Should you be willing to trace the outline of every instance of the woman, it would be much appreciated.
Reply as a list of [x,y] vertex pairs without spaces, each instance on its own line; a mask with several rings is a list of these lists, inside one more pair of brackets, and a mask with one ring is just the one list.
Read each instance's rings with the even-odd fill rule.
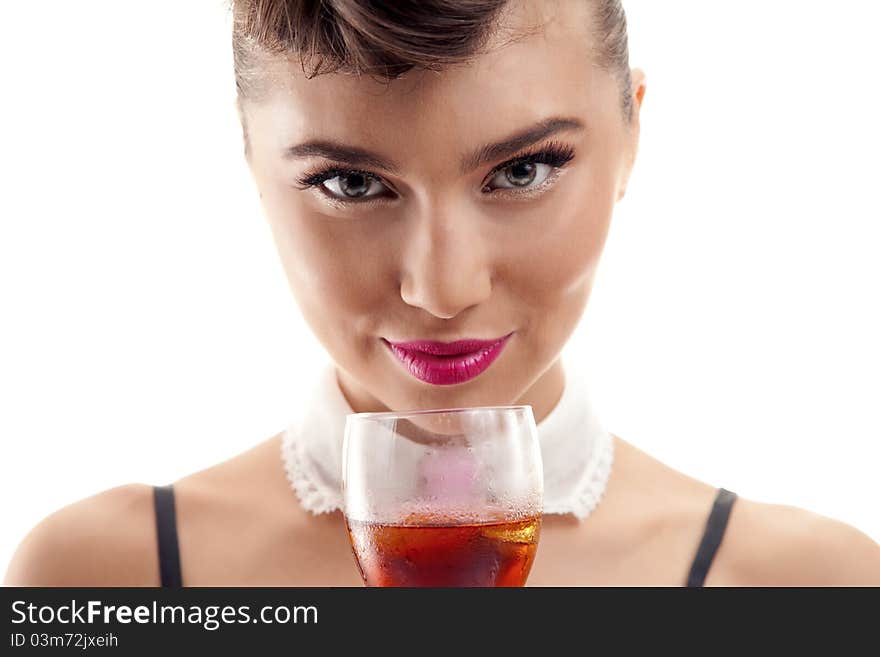
[[541,435],[548,503],[530,585],[821,585],[880,584],[880,546],[853,527],[805,510],[748,500],[673,470],[600,427],[576,368],[559,356],[586,308],[616,201],[624,196],[637,151],[645,74],[628,66],[625,16],[619,1],[438,0],[410,2],[235,0],[234,49],[245,153],[291,287],[303,315],[333,360],[291,427],[236,457],[176,481],[170,489],[134,484],[114,488],[61,509],[38,524],[20,544],[5,579],[12,585],[361,585],[339,508],[339,428],[348,412],[530,403]]

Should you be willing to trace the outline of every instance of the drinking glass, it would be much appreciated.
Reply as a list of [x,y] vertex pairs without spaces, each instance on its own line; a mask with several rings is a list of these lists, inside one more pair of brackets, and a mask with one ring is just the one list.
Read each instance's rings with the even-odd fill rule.
[[524,586],[536,553],[540,533],[543,496],[543,472],[539,442],[531,406],[521,405],[349,414],[346,419],[343,452],[343,490],[345,519],[354,556],[366,586]]

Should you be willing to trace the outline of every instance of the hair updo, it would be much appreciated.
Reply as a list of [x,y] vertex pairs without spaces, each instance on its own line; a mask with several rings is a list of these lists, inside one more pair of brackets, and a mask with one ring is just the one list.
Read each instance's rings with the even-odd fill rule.
[[[446,65],[465,62],[484,52],[489,40],[498,32],[507,0],[231,0],[233,15],[233,49],[236,86],[240,99],[259,98],[265,89],[265,81],[260,74],[267,55],[291,57],[300,62],[308,78],[327,73],[366,75],[382,81],[394,80],[414,68],[439,71]],[[579,0],[592,3],[593,65],[613,74],[620,85],[622,114],[628,122],[631,118],[632,102],[626,19],[621,0]],[[539,26],[525,34],[515,35],[513,39],[541,30]]]

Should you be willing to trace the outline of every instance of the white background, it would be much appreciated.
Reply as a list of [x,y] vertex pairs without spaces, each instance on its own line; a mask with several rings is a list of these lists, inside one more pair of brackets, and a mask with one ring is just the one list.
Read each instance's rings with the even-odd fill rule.
[[[0,431],[1,569],[24,534],[45,515],[80,498],[126,482],[164,483],[215,463],[275,434],[291,419],[291,405],[324,355],[298,315],[242,157],[234,99],[228,16],[224,1],[74,2],[9,2],[0,21],[0,132]],[[876,482],[880,435],[880,368],[878,151],[878,11],[874,2],[835,2],[628,0],[632,63],[648,73],[640,156],[626,198],[618,206],[589,308],[565,356],[586,368],[605,427],[677,469],[750,498],[800,506],[846,521],[880,540]]]

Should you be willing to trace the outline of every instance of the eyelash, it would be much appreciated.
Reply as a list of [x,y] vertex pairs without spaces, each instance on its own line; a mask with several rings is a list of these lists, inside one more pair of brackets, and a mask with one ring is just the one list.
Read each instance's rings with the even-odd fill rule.
[[[562,169],[574,158],[574,149],[569,145],[554,141],[495,166],[487,175],[487,182],[491,180],[497,173],[521,164],[547,164],[552,169],[545,179],[535,187],[519,190],[504,188],[493,190],[491,194],[506,193],[513,195],[533,195],[542,191],[553,183]],[[353,199],[344,199],[331,195],[321,183],[334,178],[355,174],[362,175],[370,181],[382,182],[381,177],[368,171],[353,169],[346,169],[332,166],[309,172],[297,179],[297,188],[303,190],[316,186],[330,201],[346,206],[381,202],[384,197],[380,195],[372,196],[363,200]]]

